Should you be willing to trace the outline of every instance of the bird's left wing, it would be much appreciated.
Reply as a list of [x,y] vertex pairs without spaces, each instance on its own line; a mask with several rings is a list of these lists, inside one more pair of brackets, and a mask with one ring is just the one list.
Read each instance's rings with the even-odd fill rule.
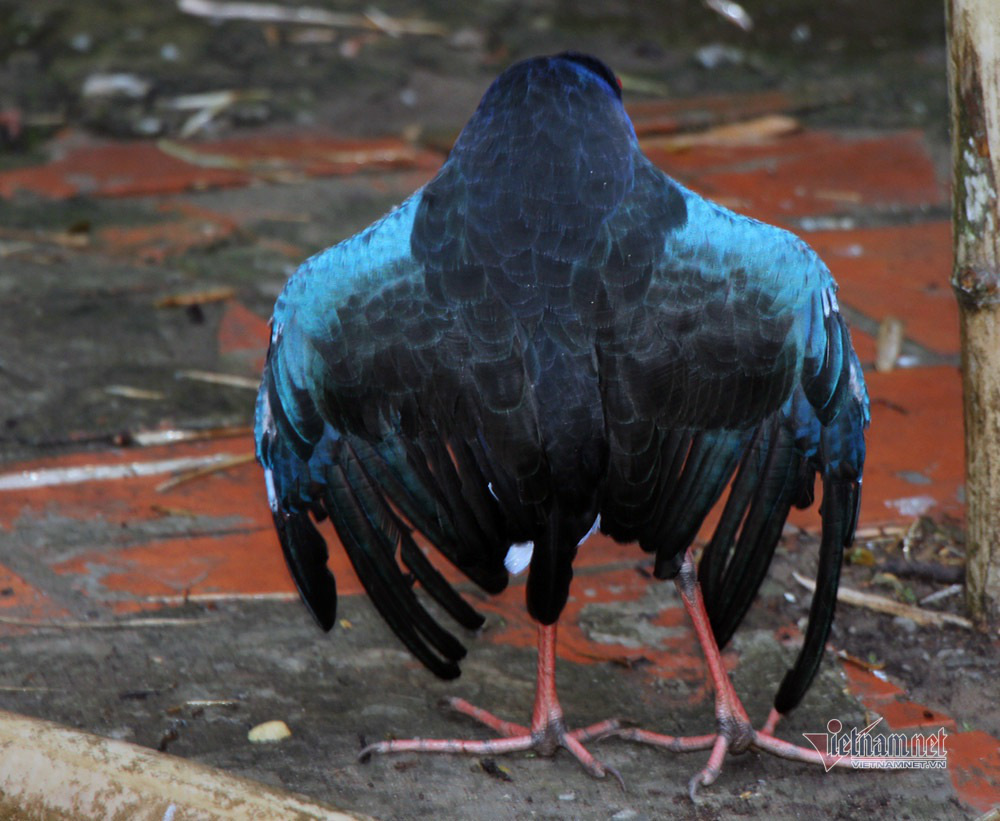
[[275,308],[269,352],[257,403],[256,432],[258,459],[265,468],[270,504],[287,563],[305,603],[324,629],[331,629],[336,611],[336,583],[327,566],[327,547],[312,520],[329,516],[362,583],[385,620],[416,656],[441,677],[455,677],[464,648],[428,611],[413,590],[416,581],[461,625],[475,629],[483,620],[437,571],[413,537],[417,530],[467,576],[489,592],[499,592],[508,581],[503,559],[512,540],[502,527],[476,445],[415,423],[428,417],[427,397],[455,397],[445,386],[456,380],[462,351],[449,306],[427,295],[424,272],[411,253],[411,236],[421,192],[363,232],[309,259],[289,281]]

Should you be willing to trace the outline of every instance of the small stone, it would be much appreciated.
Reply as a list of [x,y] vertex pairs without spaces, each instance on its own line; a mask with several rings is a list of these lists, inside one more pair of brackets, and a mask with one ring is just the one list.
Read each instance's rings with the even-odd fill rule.
[[805,23],[800,23],[794,27],[791,33],[791,38],[792,42],[798,45],[802,45],[809,42],[812,37],[812,32],[810,26]]
[[566,793],[558,794],[558,799],[561,801],[574,801],[576,797],[574,792],[570,792]]
[[486,48],[487,36],[485,31],[469,27],[465,27],[457,30],[449,39],[449,44],[454,48],[461,50],[480,50]]
[[747,57],[742,49],[718,43],[714,43],[699,48],[695,53],[695,59],[701,67],[710,70],[729,65],[742,65]]
[[281,720],[271,720],[257,725],[248,732],[248,740],[252,743],[266,743],[282,741],[292,735],[291,731],[285,722]]
[[83,31],[72,36],[70,40],[70,45],[73,50],[82,53],[86,53],[92,50],[93,44],[93,36]]
[[117,73],[98,73],[88,75],[82,86],[81,93],[84,98],[116,96],[131,99],[141,99],[149,93],[152,87],[151,81],[134,74],[121,72]]
[[893,619],[893,624],[907,633],[915,633],[918,629],[918,624],[913,620],[904,616],[898,616]]

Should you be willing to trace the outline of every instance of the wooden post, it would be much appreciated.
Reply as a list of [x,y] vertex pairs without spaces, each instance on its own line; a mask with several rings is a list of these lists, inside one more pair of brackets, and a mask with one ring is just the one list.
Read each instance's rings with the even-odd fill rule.
[[946,0],[949,38],[949,80],[952,130],[954,267],[951,282],[958,300],[961,326],[965,434],[967,533],[967,603],[974,622],[985,629],[1000,627],[1000,211],[996,189],[1000,178],[1000,3],[995,0]]

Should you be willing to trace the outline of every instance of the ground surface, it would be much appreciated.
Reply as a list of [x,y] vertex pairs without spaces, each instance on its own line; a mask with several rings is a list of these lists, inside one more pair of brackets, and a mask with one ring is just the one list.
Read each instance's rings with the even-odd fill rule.
[[[595,52],[621,73],[636,128],[651,159],[686,184],[741,211],[798,230],[830,263],[869,378],[874,416],[860,536],[843,584],[910,604],[947,589],[961,574],[962,448],[956,312],[950,290],[943,32],[939,4],[746,3],[757,26],[746,34],[695,2],[644,4],[488,3],[468,13],[451,4],[420,3],[421,17],[442,24],[445,35],[390,37],[372,31],[214,22],[174,12],[170,5],[51,1],[0,7],[0,591],[0,707],[151,746],[383,818],[584,818],[884,816],[903,818],[975,817],[1000,801],[1000,668],[995,640],[841,605],[831,644],[821,677],[781,734],[790,741],[824,729],[831,718],[862,728],[880,714],[894,732],[948,731],[948,771],[832,774],[751,754],[732,760],[697,808],[686,798],[686,783],[705,755],[675,756],[610,739],[591,744],[594,752],[623,773],[627,789],[588,778],[565,753],[545,762],[519,755],[488,761],[408,755],[356,763],[361,737],[486,735],[435,706],[442,695],[460,694],[512,720],[527,720],[535,659],[519,581],[492,603],[465,589],[490,618],[455,684],[439,683],[415,663],[384,628],[335,550],[343,622],[329,637],[319,634],[295,599],[270,527],[258,469],[245,461],[253,393],[243,384],[208,382],[192,370],[255,380],[267,341],[266,318],[285,277],[300,259],[366,225],[430,177],[489,81],[514,58],[571,47]],[[579,725],[614,714],[666,732],[707,733],[713,712],[700,658],[672,587],[650,581],[638,550],[595,538],[583,551],[561,639],[560,686],[569,722]],[[762,596],[725,657],[752,718],[761,721],[793,651],[809,597],[791,573],[811,574],[816,517],[810,512],[790,526]],[[873,373],[878,327],[893,315],[905,323],[899,369]],[[84,94],[87,78],[118,71],[146,85],[138,96]],[[278,745],[250,745],[246,730],[273,717],[287,721],[294,735]],[[237,465],[166,489],[173,472],[229,456]],[[241,93],[195,123],[200,108],[182,95],[235,90]],[[151,444],[146,432],[201,430],[204,441]],[[927,603],[925,608],[962,614],[960,594]],[[381,5],[386,14],[413,13],[414,4]],[[710,130],[735,121],[736,133]]]

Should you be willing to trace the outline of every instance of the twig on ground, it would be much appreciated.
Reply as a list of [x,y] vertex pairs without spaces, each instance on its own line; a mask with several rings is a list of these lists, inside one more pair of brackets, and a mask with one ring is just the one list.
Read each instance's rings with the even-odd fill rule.
[[157,300],[154,304],[156,308],[179,307],[188,307],[194,305],[199,305],[228,300],[236,295],[236,289],[228,286],[191,292],[168,295]]
[[364,14],[336,12],[309,6],[285,6],[277,4],[258,2],[228,2],[224,0],[178,0],[178,9],[187,14],[219,20],[246,20],[267,23],[281,23],[375,30],[394,37],[404,34],[442,36],[448,33],[447,28],[440,24],[420,19],[399,19],[391,17],[375,9],[370,9]]
[[875,370],[879,372],[889,372],[894,369],[900,356],[905,336],[905,327],[903,321],[893,316],[886,316],[879,325],[876,344]]
[[219,427],[200,429],[176,429],[127,432],[116,436],[116,444],[135,445],[145,447],[172,444],[182,442],[199,441],[233,437],[250,436],[253,432],[252,426],[246,425],[229,425]]
[[[974,628],[972,622],[967,618],[948,613],[943,613],[900,603],[888,598],[866,593],[842,586],[838,589],[837,600],[846,604],[861,607],[895,616],[902,616],[922,625],[940,627],[948,624],[968,629]],[[798,583],[810,591],[815,591],[815,582],[795,572],[793,576]]]
[[768,114],[755,118],[716,125],[700,131],[688,131],[681,133],[650,137],[643,140],[644,145],[670,151],[681,151],[700,146],[736,146],[755,145],[792,134],[801,130],[801,125],[797,119],[784,114]]
[[207,456],[166,459],[145,462],[139,461],[124,463],[73,465],[31,470],[18,470],[10,473],[0,474],[0,491],[14,491],[34,489],[56,485],[75,484],[86,482],[141,478],[164,473],[177,472],[210,465],[220,464],[234,457],[223,454],[212,454]]
[[165,481],[156,486],[156,492],[164,492],[185,483],[236,467],[254,461],[255,455],[252,451],[244,454],[223,458],[212,464],[196,468]]
[[903,578],[917,578],[939,583],[954,584],[962,581],[965,573],[964,566],[959,564],[951,565],[928,561],[909,561],[899,558],[889,558],[879,565],[881,570]]
[[836,650],[837,657],[846,662],[859,668],[866,670],[870,672],[882,670],[885,666],[885,662],[870,662],[851,654],[844,650]]
[[242,593],[238,592],[224,593],[220,592],[167,596],[151,596],[144,598],[146,602],[170,605],[181,605],[191,603],[203,603],[208,604],[233,601],[265,601],[290,602],[299,600],[300,596],[297,592],[272,592]]
[[164,399],[164,394],[160,391],[147,389],[126,385],[109,385],[104,387],[105,393],[114,396],[130,399],[148,401],[156,401]]
[[943,600],[959,594],[964,590],[964,585],[957,583],[933,593],[920,600],[920,605],[925,605]]
[[116,620],[59,620],[23,619],[8,617],[0,617],[0,624],[16,626],[70,630],[87,629],[115,629],[145,627],[159,627],[192,626],[209,622],[211,619],[206,617],[192,618],[136,618]]
[[246,389],[256,392],[260,386],[260,380],[234,375],[197,370],[183,370],[175,373],[176,378]]

